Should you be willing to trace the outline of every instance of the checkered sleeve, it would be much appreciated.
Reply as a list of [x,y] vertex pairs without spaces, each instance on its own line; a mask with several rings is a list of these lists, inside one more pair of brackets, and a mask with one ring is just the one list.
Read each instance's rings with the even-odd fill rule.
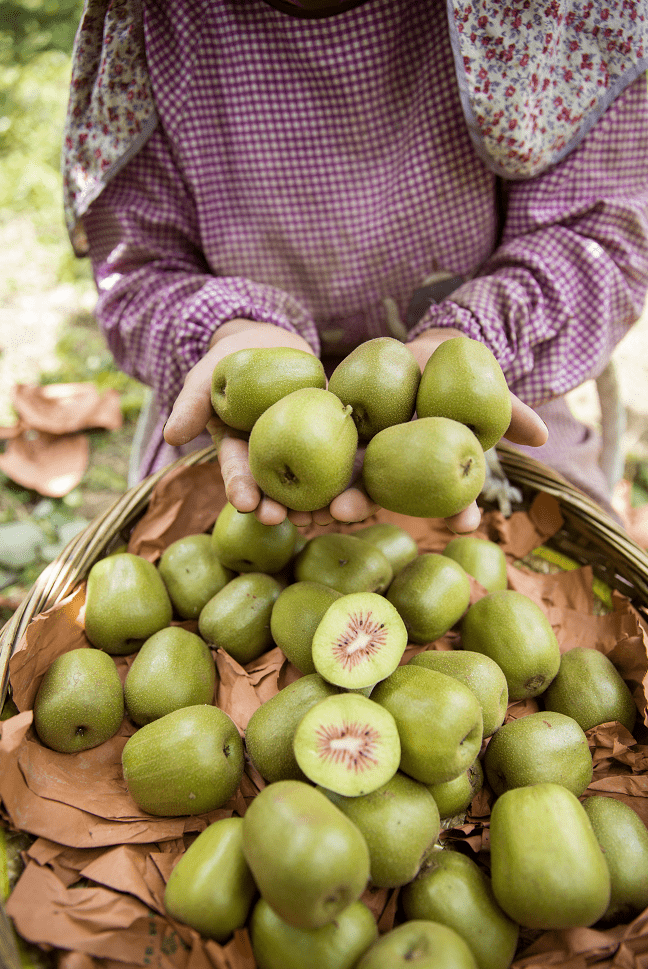
[[211,337],[220,325],[234,318],[248,318],[299,333],[319,353],[319,337],[309,315],[292,296],[271,286],[259,284],[243,277],[219,276],[208,264],[201,245],[198,219],[193,201],[173,161],[172,153],[160,129],[154,132],[145,146],[116,174],[83,217],[98,294],[96,317],[118,366],[154,390],[161,410],[169,412],[182,387],[186,374],[206,352]]
[[440,304],[433,306],[410,333],[410,339],[429,327],[454,327],[489,346],[503,367],[511,389],[533,406],[560,395],[602,372],[614,347],[642,313],[648,286],[648,97],[645,76],[641,76],[612,104],[576,150],[545,173],[527,181],[505,183],[506,212],[500,244],[478,273]]

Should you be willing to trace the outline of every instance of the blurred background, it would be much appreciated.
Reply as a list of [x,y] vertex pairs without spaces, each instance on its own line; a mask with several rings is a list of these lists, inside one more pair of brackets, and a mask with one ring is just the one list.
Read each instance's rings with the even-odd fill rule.
[[[116,370],[93,318],[95,292],[88,261],[74,258],[62,216],[60,151],[71,66],[71,50],[82,7],[78,0],[0,0],[0,428],[4,429],[0,443],[0,458],[7,462],[12,475],[24,482],[35,476],[37,485],[46,492],[67,490],[67,494],[44,494],[9,477],[4,461],[0,473],[0,626],[7,620],[46,564],[72,536],[126,490],[130,444],[143,396],[143,387]],[[111,411],[110,427],[88,427],[81,440],[71,441],[60,409],[55,444],[76,444],[71,450],[74,471],[67,481],[54,480],[44,444],[51,443],[48,435],[28,426],[21,434],[19,451],[15,435],[20,421],[15,405],[15,387],[51,387],[54,403],[90,387]],[[115,397],[120,420],[115,420]]]
[[[0,627],[9,618],[44,567],[79,530],[112,503],[127,487],[129,451],[145,388],[116,370],[93,318],[95,291],[88,262],[74,258],[64,226],[59,162],[74,37],[81,12],[80,0],[0,0]],[[626,467],[619,502],[637,539],[648,547],[648,317],[644,317],[617,350],[616,356],[626,419],[623,441]],[[571,407],[582,420],[595,425],[601,419],[595,387],[590,382],[569,395]],[[69,423],[70,412],[78,412],[80,400],[88,407],[87,425],[80,429]]]

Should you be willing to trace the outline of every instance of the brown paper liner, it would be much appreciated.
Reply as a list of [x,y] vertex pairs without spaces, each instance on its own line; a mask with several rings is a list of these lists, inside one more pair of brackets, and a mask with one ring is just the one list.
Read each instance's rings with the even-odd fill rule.
[[[7,902],[7,911],[23,939],[57,952],[60,969],[124,969],[153,966],[163,969],[256,969],[248,932],[242,928],[224,947],[166,916],[163,903],[164,886],[175,863],[200,830],[218,818],[243,813],[265,783],[248,761],[239,790],[223,809],[201,816],[154,818],[139,810],[128,794],[121,772],[121,750],[135,727],[126,717],[117,736],[95,749],[74,755],[58,754],[40,745],[32,725],[32,706],[42,676],[54,658],[69,649],[89,646],[83,630],[84,584],[58,605],[32,620],[11,659],[10,675],[14,701],[20,712],[0,725],[0,795],[5,825],[30,834],[35,839],[24,855],[25,867]],[[499,542],[507,555],[509,586],[533,598],[549,617],[563,652],[581,644],[605,652],[630,684],[645,725],[648,678],[648,629],[630,601],[615,592],[613,613],[594,615],[591,567],[545,575],[514,564],[553,535],[563,524],[557,501],[541,493],[528,510],[506,519],[498,512],[485,513],[478,533]],[[154,561],[175,538],[210,529],[226,499],[217,467],[200,465],[172,471],[154,491],[148,509],[133,531],[127,548]],[[593,965],[648,969],[648,911],[628,925],[543,933],[523,941],[512,969],[555,966],[578,969]],[[616,722],[587,731],[595,770],[587,794],[600,793],[626,801],[648,825],[648,748]],[[254,709],[300,675],[276,647],[243,668],[221,649],[213,650],[218,674],[214,701],[233,719],[242,735]],[[442,831],[441,839],[487,861],[492,794],[486,785],[473,801],[463,824]],[[441,551],[453,535],[442,523],[380,512],[371,521],[394,521],[416,536],[420,551]],[[387,931],[399,920],[399,890],[367,888],[362,897],[374,914],[381,932]],[[409,645],[401,662],[425,648],[449,649],[459,643],[454,629],[429,647]],[[524,716],[540,708],[537,700],[511,702],[506,719]],[[306,528],[307,536],[329,530],[352,531],[361,526],[336,526]],[[486,594],[478,583],[471,582],[471,602]],[[116,657],[123,678],[133,657]]]

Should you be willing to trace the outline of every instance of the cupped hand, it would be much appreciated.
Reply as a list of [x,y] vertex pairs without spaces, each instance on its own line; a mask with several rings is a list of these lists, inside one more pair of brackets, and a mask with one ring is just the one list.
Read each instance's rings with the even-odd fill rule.
[[[269,324],[263,324],[237,318],[225,324],[216,333],[207,354],[189,372],[165,427],[164,435],[166,442],[175,447],[189,443],[207,428],[217,448],[218,459],[228,501],[241,512],[253,512],[259,521],[268,525],[278,524],[287,517],[297,526],[326,525],[333,522],[352,523],[364,521],[379,510],[379,506],[368,496],[361,483],[361,466],[363,451],[359,450],[353,478],[348,488],[334,499],[328,507],[309,512],[291,510],[261,492],[249,469],[247,435],[228,427],[214,414],[211,403],[211,377],[216,364],[227,355],[245,348],[287,346],[313,353],[309,344],[298,335]],[[506,437],[513,442],[538,446],[546,441],[547,433],[545,425],[532,409],[512,394],[513,416]],[[458,331],[443,329],[429,331],[409,344],[422,369],[436,346],[445,339],[462,334]],[[482,516],[476,503],[445,521],[452,532],[463,533],[474,531],[479,525]]]

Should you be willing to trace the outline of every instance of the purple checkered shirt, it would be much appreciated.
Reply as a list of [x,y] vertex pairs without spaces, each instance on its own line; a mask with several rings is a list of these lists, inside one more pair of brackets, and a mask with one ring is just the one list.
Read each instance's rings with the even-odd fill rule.
[[[503,181],[476,152],[462,109],[445,4],[437,0],[370,0],[351,10],[321,19],[289,15],[260,0],[144,0],[144,25],[149,74],[159,121],[153,133],[91,204],[84,218],[99,295],[97,317],[120,367],[154,389],[162,418],[149,444],[141,473],[148,473],[176,456],[162,441],[162,425],[190,368],[202,357],[217,326],[239,316],[300,332],[319,355],[342,355],[364,340],[385,334],[410,339],[430,326],[455,327],[490,347],[502,365],[512,390],[532,405],[566,392],[602,371],[613,348],[642,311],[648,283],[648,95],[645,75],[640,75],[613,102],[577,147],[558,163],[534,178]],[[450,297],[430,307],[408,333],[404,323],[412,293],[441,271],[467,280]]]

